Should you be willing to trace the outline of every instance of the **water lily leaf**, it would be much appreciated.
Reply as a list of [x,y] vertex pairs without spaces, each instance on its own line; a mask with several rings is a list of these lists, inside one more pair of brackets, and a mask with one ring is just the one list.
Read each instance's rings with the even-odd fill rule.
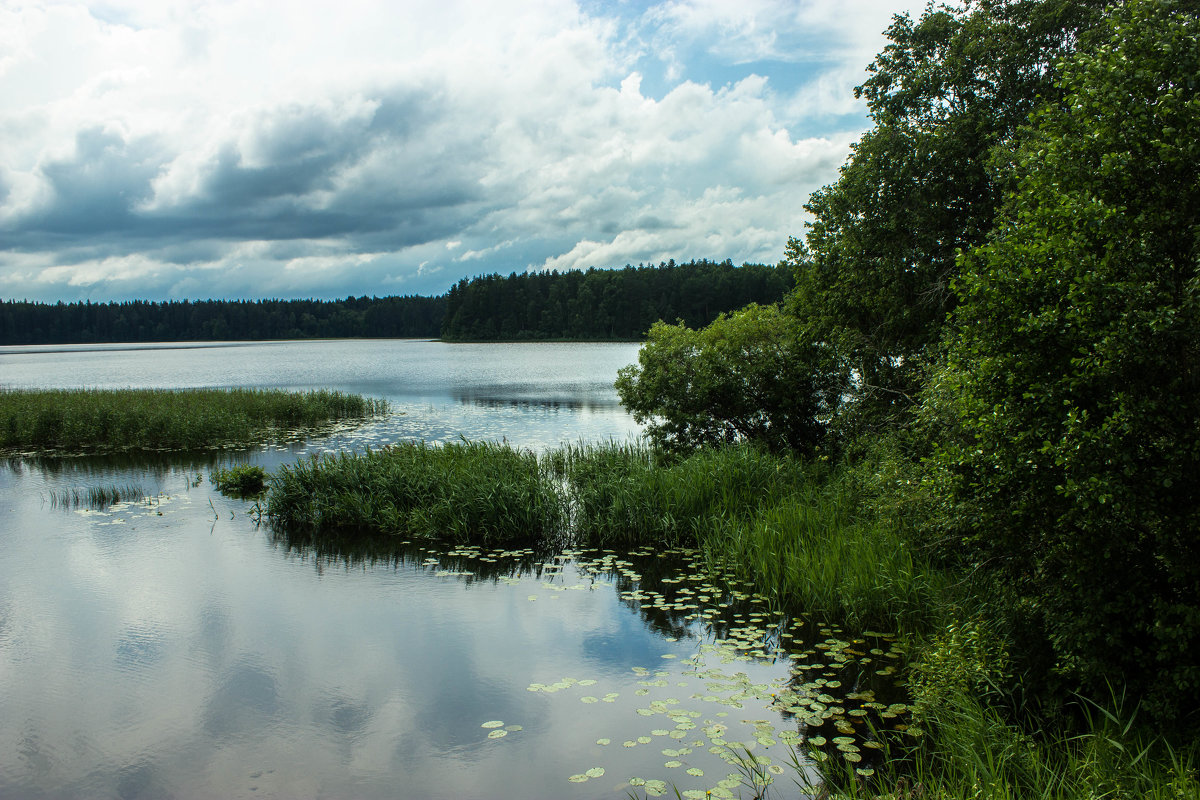
[[596,744],[603,746],[608,746],[611,742],[611,738],[601,738],[596,740]]
[[682,766],[682,762],[678,760],[670,760],[665,762],[664,766],[668,768],[677,768]]
[[490,739],[494,739],[501,738],[508,735],[508,731],[503,729],[496,729],[489,732],[488,737]]
[[580,698],[581,702],[586,704],[590,704],[598,702],[598,698],[594,696],[584,696]]
[[585,774],[590,778],[597,778],[602,777],[605,773],[605,769],[602,767],[594,767],[587,770]]
[[495,720],[482,723],[481,727],[486,729],[502,727],[504,725],[503,721]]
[[692,767],[687,770],[687,774],[697,777],[701,777],[705,774],[702,769],[696,767]]
[[588,777],[583,774],[576,774],[569,777],[568,781],[575,783],[582,783],[587,781]]

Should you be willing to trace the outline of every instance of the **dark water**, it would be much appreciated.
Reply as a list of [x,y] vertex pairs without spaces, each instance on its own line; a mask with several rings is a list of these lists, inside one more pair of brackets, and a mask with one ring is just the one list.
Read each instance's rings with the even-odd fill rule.
[[[787,740],[822,726],[818,693],[844,695],[880,666],[810,648],[806,657],[829,663],[803,670],[783,651],[799,640],[837,642],[840,632],[787,629],[760,598],[704,576],[690,553],[565,553],[424,549],[400,542],[287,540],[255,524],[252,504],[215,494],[207,477],[214,464],[248,460],[272,465],[304,452],[379,444],[399,439],[506,438],[517,446],[539,449],[565,441],[625,438],[637,432],[610,389],[617,367],[636,359],[630,345],[443,345],[438,343],[352,341],[153,348],[0,351],[0,386],[228,386],[329,387],[387,397],[399,412],[384,421],[310,441],[217,456],[9,462],[0,475],[0,798],[617,798],[678,789],[688,797],[751,795],[721,751],[747,746],[782,797],[799,796]],[[137,485],[148,498],[98,509],[63,502],[65,492],[109,484]]]

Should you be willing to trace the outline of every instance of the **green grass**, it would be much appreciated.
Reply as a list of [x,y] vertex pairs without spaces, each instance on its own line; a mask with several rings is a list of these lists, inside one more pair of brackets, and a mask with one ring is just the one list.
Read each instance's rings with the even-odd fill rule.
[[386,411],[386,402],[331,391],[293,392],[244,389],[144,390],[0,390],[0,452],[91,452],[193,449],[243,444],[268,438],[285,430],[308,427],[331,420],[369,416]]
[[226,468],[221,468],[210,474],[210,480],[222,494],[243,498],[251,498],[260,496],[266,491],[266,474],[263,468],[259,466],[246,464],[239,464]]
[[52,489],[49,493],[51,507],[62,508],[76,508],[83,507],[100,510],[121,502],[139,502],[151,496],[139,483],[101,485],[82,488]]
[[271,478],[265,513],[276,527],[335,531],[349,529],[486,544],[537,540],[555,536],[562,530],[561,515],[562,503],[553,481],[547,480],[535,454],[496,444],[464,442],[433,446],[422,443],[405,443],[366,453],[317,456],[280,469]]
[[565,482],[573,541],[578,545],[602,547],[669,546],[696,546],[704,535],[728,521],[755,513],[759,507],[787,497],[800,472],[799,463],[746,446],[700,451],[684,459],[669,459],[644,446],[608,444],[565,447],[546,456],[546,461]]

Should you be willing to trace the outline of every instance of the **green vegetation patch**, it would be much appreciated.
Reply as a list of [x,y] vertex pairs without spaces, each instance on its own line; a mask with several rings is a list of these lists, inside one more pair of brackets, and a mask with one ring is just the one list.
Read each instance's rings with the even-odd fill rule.
[[333,420],[365,417],[387,411],[387,402],[333,391],[291,392],[253,389],[125,390],[0,390],[0,452],[91,452],[194,449],[240,445]]
[[556,485],[544,476],[537,455],[497,444],[460,442],[434,446],[423,443],[403,443],[372,452],[316,456],[282,468],[272,478],[265,513],[278,528],[299,527],[324,531],[351,529],[488,544],[552,537],[562,529],[562,504]]
[[259,466],[246,464],[241,464],[230,467],[218,469],[209,477],[220,492],[227,495],[244,498],[258,497],[266,491],[266,474],[263,468]]

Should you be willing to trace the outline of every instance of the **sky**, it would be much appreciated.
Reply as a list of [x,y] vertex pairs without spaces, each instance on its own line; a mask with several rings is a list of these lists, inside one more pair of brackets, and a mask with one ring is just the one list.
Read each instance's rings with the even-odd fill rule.
[[854,94],[895,13],[921,14],[925,0],[525,0],[112,0],[97,2],[0,0],[0,298],[49,302],[239,298],[321,298],[441,294],[458,280],[480,274],[607,267],[700,259],[775,264],[790,236],[803,236],[807,196],[832,181],[869,120]]

